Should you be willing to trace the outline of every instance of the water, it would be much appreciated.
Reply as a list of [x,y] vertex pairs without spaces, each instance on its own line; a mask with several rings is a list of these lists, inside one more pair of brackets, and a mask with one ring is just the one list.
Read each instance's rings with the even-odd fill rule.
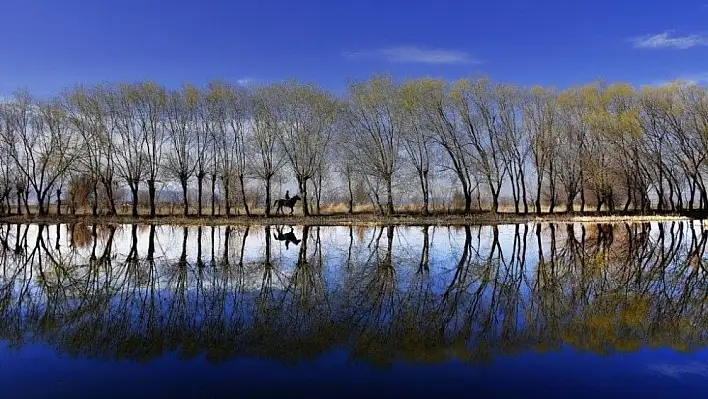
[[184,227],[166,226],[7,225],[0,227],[0,382],[3,398],[62,397],[206,397],[367,394],[377,396],[402,393],[417,397],[451,394],[524,397],[540,394],[546,397],[679,397],[700,392],[708,385],[708,313],[707,232],[699,221],[657,224],[558,224],[455,227]]

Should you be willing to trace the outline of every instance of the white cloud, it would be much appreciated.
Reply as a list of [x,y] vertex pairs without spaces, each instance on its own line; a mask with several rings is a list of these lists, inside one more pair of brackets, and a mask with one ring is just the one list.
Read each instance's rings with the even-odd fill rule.
[[628,39],[633,43],[635,48],[648,49],[653,49],[670,48],[683,50],[698,46],[708,46],[708,37],[697,34],[693,34],[685,36],[673,36],[671,31]]
[[245,86],[255,83],[256,79],[249,77],[245,77],[238,79],[236,82],[238,85]]
[[473,58],[466,52],[456,50],[433,48],[426,48],[414,46],[392,46],[373,50],[354,52],[345,52],[344,56],[350,58],[370,57],[377,58],[393,63],[414,63],[437,64],[477,64],[482,62]]

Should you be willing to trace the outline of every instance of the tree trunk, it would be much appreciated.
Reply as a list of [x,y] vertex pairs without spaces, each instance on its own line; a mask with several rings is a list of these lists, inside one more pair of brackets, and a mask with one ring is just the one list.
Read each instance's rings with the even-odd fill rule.
[[230,195],[230,187],[229,189],[230,183],[228,180],[221,179],[224,187],[224,199],[226,214],[227,218],[231,216]]
[[22,195],[20,190],[17,190],[17,212],[19,216],[22,216],[22,214],[21,199]]
[[657,209],[658,211],[662,211],[664,207],[664,200],[663,173],[663,168],[661,168],[659,172],[659,177],[658,186],[656,189],[658,200],[657,205]]
[[186,176],[182,175],[181,177],[180,175],[180,181],[182,189],[183,195],[183,215],[186,217],[190,216],[189,215],[188,200],[187,185],[188,181]]
[[56,193],[57,193],[57,215],[60,216],[61,216],[61,191],[59,188]]
[[265,212],[266,216],[270,216],[271,208],[270,210],[271,202],[270,192],[271,190],[271,182],[272,176],[266,176],[265,180],[266,192],[266,197]]
[[94,183],[93,186],[93,195],[94,197],[91,205],[92,207],[92,216],[94,216],[94,217],[98,215],[98,185]]
[[689,206],[689,210],[693,210],[694,208],[694,204],[696,189],[696,182],[692,180],[691,185],[690,194],[690,198],[688,206]]
[[535,202],[535,211],[537,215],[541,215],[541,202],[542,186],[543,176],[542,172],[538,172],[537,177],[536,197]]
[[149,211],[150,217],[154,217],[156,213],[156,209],[155,198],[156,191],[155,188],[155,181],[154,179],[150,179],[146,182],[148,183],[149,199],[149,206],[150,210]]
[[23,194],[23,200],[26,212],[27,215],[31,215],[31,214],[28,202],[29,190],[29,188],[26,188]]
[[672,178],[673,182],[674,191],[676,195],[676,210],[680,210],[679,211],[683,209],[683,194],[681,182],[677,179],[675,175],[674,175],[670,178]]
[[669,186],[669,205],[672,212],[675,211],[674,192],[674,186],[670,179],[671,178],[667,179],[667,182]]
[[584,189],[581,188],[580,192],[581,202],[581,210],[580,208],[581,213],[585,211],[586,202],[585,199],[585,193]]
[[45,215],[49,212],[47,212],[47,208],[45,206],[45,195],[40,195],[40,193],[36,191],[38,206],[38,214],[41,215]]
[[623,212],[627,212],[631,203],[632,197],[632,190],[631,181],[628,176],[627,181],[627,188],[628,186],[627,195],[627,199],[624,206],[623,211]]
[[423,201],[423,215],[429,215],[429,199],[428,176],[428,170],[423,170],[421,174],[419,174],[420,182],[422,191]]
[[216,210],[215,201],[215,196],[216,178],[216,174],[212,174],[211,183],[211,217],[215,216],[215,208]]
[[321,214],[321,206],[322,182],[322,175],[320,172],[318,175],[318,183],[316,189],[316,210],[317,214]]
[[349,214],[353,214],[353,192],[352,187],[351,178],[347,178],[349,196],[348,207],[348,212]]
[[302,205],[303,215],[306,216],[310,216],[309,207],[307,196],[307,180],[299,177],[297,178],[298,182],[299,189],[302,195]]
[[388,195],[387,204],[387,213],[392,216],[395,212],[393,203],[392,188],[392,178],[389,176],[386,181],[387,197]]
[[245,212],[247,216],[250,216],[250,213],[245,191],[244,180],[244,175],[240,173],[239,178],[239,182],[241,189],[242,200],[243,202]]
[[202,199],[203,193],[203,180],[205,176],[205,172],[201,171],[197,174],[198,196],[198,217],[202,216],[203,197]]
[[103,182],[107,197],[108,197],[110,209],[110,215],[117,215],[117,207],[115,201],[114,193],[113,188],[113,179],[114,178],[110,177],[102,180]]
[[137,218],[138,214],[138,199],[139,183],[140,182],[136,181],[130,186],[132,195],[132,216]]
[[492,188],[491,189],[491,184],[490,186],[490,190],[492,194],[492,210],[491,208],[492,213],[497,214],[499,210],[499,201],[500,189],[496,191]]
[[469,185],[469,182],[466,181],[461,174],[457,176],[460,180],[462,186],[463,194],[465,200],[464,213],[470,213],[471,209],[472,197]]
[[521,196],[522,195],[523,202],[524,214],[528,214],[528,208],[527,191],[525,183],[525,175],[522,167],[520,170]]
[[512,191],[512,197],[514,204],[515,214],[519,214],[519,196],[518,177],[517,173],[513,169],[509,173],[510,180],[510,184]]

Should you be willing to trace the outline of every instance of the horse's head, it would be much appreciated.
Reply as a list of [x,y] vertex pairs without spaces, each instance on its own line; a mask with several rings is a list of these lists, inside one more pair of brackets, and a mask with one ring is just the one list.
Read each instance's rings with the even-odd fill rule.
[[291,198],[292,201],[296,202],[302,199],[301,198],[300,196],[296,194],[296,195]]

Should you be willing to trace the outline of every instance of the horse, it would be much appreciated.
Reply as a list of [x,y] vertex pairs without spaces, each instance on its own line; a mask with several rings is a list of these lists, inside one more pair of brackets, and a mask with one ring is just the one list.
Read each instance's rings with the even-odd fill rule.
[[279,212],[284,214],[283,210],[283,206],[291,208],[290,215],[294,214],[293,213],[295,204],[301,199],[298,194],[288,199],[279,199],[274,201],[274,206],[276,206],[276,216]]
[[289,244],[292,243],[297,246],[302,241],[296,237],[294,231],[292,227],[290,227],[290,232],[286,233],[283,233],[282,228],[276,228],[277,236],[274,232],[273,236],[275,240],[281,241],[285,241],[285,245],[286,249],[289,249]]

